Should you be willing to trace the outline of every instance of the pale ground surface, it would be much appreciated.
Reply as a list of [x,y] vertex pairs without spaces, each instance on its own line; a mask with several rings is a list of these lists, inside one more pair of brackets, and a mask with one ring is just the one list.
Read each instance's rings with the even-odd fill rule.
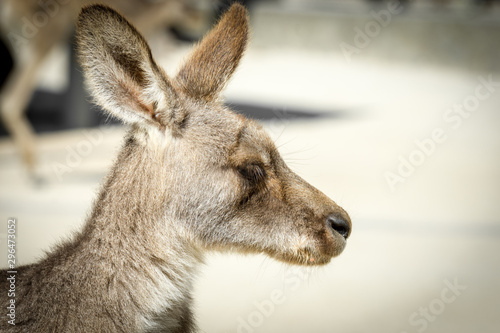
[[[479,83],[477,76],[488,77],[489,73],[474,73],[362,61],[347,66],[343,58],[327,54],[250,49],[226,94],[228,99],[277,106],[277,117],[265,126],[294,170],[341,205],[351,214],[354,230],[344,253],[327,266],[309,271],[291,268],[260,256],[210,255],[194,290],[197,320],[202,332],[297,332],[364,332],[495,333],[500,331],[500,130],[500,84],[456,130],[442,118],[447,109],[473,95]],[[101,128],[102,142],[91,143],[82,130],[41,135],[39,142],[41,170],[47,182],[36,188],[28,180],[10,141],[0,140],[0,221],[14,215],[18,220],[18,258],[20,264],[32,262],[53,244],[80,226],[86,215],[100,180],[109,167],[120,144],[124,129]],[[429,138],[438,127],[447,137],[406,180],[391,190],[384,177],[385,172],[397,172],[400,155],[407,159],[417,148],[415,141]],[[339,117],[292,121],[279,119],[280,112],[288,108],[339,113]],[[89,148],[89,153],[80,160],[68,160],[68,151]],[[71,171],[57,177],[54,166],[68,165]],[[467,289],[454,292],[446,289],[456,282]],[[429,308],[429,319],[414,313]],[[174,56],[161,62],[168,66],[176,61]],[[100,134],[94,128],[89,134],[99,140]],[[493,73],[493,81],[500,81],[500,75]],[[0,264],[5,265],[6,257],[0,255]]]

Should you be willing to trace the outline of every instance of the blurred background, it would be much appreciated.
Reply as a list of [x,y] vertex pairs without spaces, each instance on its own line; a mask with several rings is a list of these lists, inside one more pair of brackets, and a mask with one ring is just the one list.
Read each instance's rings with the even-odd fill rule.
[[[194,290],[196,318],[201,332],[384,332],[405,333],[418,332],[500,332],[500,1],[458,0],[371,1],[351,0],[279,0],[273,1],[244,1],[250,11],[252,39],[245,57],[225,92],[226,103],[235,110],[261,121],[276,143],[291,168],[347,210],[353,220],[353,232],[344,253],[327,266],[309,270],[280,264],[263,256],[210,255]],[[73,59],[72,21],[83,1],[58,1],[0,0],[2,47],[0,105],[4,121],[0,133],[0,232],[1,248],[5,247],[7,218],[18,218],[18,265],[33,262],[53,245],[81,227],[99,185],[120,146],[125,128],[104,116],[90,103],[81,81],[81,70]],[[206,32],[230,3],[218,1],[134,1],[107,1],[129,16],[147,35],[158,63],[173,76],[195,40]],[[27,117],[35,132],[32,164],[20,150],[30,144],[12,140],[12,129],[22,117]],[[7,251],[0,258],[1,267],[6,267]],[[21,116],[9,118],[9,112],[16,112]]]

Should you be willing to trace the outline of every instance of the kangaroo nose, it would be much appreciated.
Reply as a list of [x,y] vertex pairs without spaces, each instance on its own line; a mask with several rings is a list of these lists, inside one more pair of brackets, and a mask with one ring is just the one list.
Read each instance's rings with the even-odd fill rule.
[[351,230],[350,223],[344,218],[340,216],[336,215],[329,215],[327,218],[327,225],[346,239],[347,239],[349,235]]

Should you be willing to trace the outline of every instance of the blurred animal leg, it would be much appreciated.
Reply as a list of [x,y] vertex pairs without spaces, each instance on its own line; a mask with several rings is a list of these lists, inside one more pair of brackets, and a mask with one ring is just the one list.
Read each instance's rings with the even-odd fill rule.
[[42,54],[33,54],[21,64],[16,63],[13,70],[8,78],[0,95],[0,114],[6,128],[12,137],[20,152],[22,158],[30,172],[34,171],[35,163],[35,133],[25,114],[28,103],[34,91],[38,76],[38,72],[40,65],[45,57],[46,51]]

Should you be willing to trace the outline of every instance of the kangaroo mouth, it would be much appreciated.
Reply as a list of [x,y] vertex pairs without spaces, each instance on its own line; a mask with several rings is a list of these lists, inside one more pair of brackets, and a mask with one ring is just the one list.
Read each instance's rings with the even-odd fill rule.
[[266,251],[268,255],[280,261],[288,264],[304,266],[318,266],[328,264],[332,258],[336,257],[342,253],[345,248],[347,243],[345,239],[339,235],[334,235],[327,240],[317,240],[312,243],[314,244],[302,244],[295,249],[283,252],[279,251]]

